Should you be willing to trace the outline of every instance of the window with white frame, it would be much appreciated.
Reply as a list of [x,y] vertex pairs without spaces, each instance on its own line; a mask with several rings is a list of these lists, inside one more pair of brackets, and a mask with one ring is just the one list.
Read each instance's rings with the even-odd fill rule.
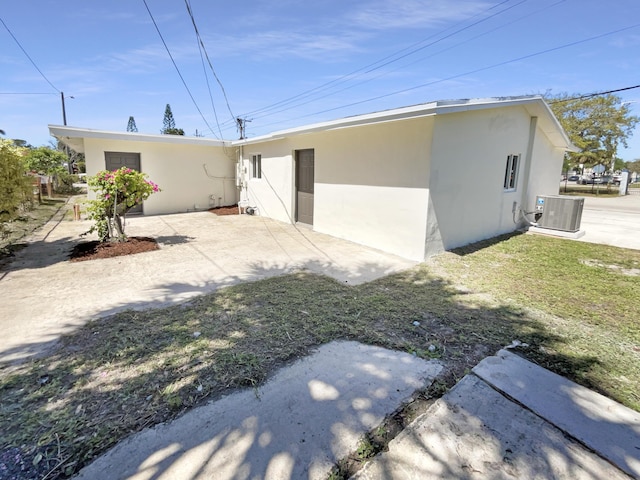
[[508,155],[507,160],[504,180],[504,184],[503,186],[504,190],[516,190],[518,172],[520,160],[520,155]]
[[261,154],[255,154],[251,156],[252,168],[252,178],[260,179],[262,177],[261,164]]

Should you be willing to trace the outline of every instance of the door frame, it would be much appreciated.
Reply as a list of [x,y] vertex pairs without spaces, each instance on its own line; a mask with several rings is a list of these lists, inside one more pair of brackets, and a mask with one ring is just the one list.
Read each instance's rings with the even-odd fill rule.
[[314,184],[314,191],[312,194],[314,197],[314,211],[315,209],[315,148],[303,148],[301,149],[297,149],[293,151],[294,166],[293,171],[293,180],[294,186],[293,191],[294,211],[293,219],[294,217],[294,223],[301,223],[305,225],[313,226],[313,211],[311,215],[312,219],[311,223],[300,222],[299,217],[299,205],[298,196],[299,188],[298,184],[299,162],[299,156],[300,152],[310,151],[313,152],[313,162]]

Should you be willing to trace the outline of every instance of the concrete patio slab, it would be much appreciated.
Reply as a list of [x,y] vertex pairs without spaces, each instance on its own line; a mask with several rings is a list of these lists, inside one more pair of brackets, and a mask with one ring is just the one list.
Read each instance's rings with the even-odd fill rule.
[[[619,479],[638,478],[640,463],[640,435],[635,427],[638,415],[625,407],[576,385],[506,351],[501,351],[498,355],[485,359],[468,375],[402,432],[389,445],[389,450],[379,455],[354,476],[353,480],[472,479],[550,478],[589,480],[602,479],[615,480]],[[528,409],[533,404],[537,410]]]
[[281,370],[261,388],[237,392],[205,406],[194,409],[171,423],[160,425],[129,437],[80,472],[78,480],[129,479],[134,480],[238,479],[291,480],[295,479],[324,480],[337,460],[355,450],[362,436],[378,425],[417,389],[428,385],[443,367],[436,361],[426,361],[408,354],[352,342],[334,342],[318,348],[317,352]]
[[557,375],[505,350],[500,350],[496,356],[486,358],[473,369],[473,373],[497,390],[557,427],[630,475],[640,479],[640,414],[606,397]]
[[244,215],[218,216],[208,212],[199,212],[161,216],[138,216],[127,219],[127,234],[131,236],[149,236],[157,239],[161,250],[128,256],[74,263],[68,262],[68,254],[92,224],[86,221],[74,222],[63,218],[69,205],[31,238],[28,246],[19,252],[12,263],[0,271],[0,287],[3,293],[3,305],[0,311],[0,330],[4,333],[0,352],[0,364],[19,361],[47,350],[62,334],[70,332],[90,319],[108,315],[122,310],[154,308],[182,302],[194,296],[211,292],[225,286],[303,270],[331,276],[345,285],[355,285],[412,267],[414,262],[312,231],[260,217]]

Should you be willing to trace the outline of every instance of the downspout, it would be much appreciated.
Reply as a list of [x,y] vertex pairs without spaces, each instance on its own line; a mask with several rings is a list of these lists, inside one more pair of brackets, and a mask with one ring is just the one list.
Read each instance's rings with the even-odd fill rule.
[[519,211],[526,214],[528,205],[529,183],[531,171],[531,167],[533,156],[533,152],[537,127],[538,117],[532,116],[530,120],[530,125],[527,150],[525,156],[525,161],[523,179],[523,186],[521,198],[521,205]]
[[238,165],[236,170],[236,174],[238,177],[236,180],[239,189],[238,208],[239,214],[242,214],[243,195],[244,183],[244,177],[243,154],[243,147],[241,144],[238,149]]

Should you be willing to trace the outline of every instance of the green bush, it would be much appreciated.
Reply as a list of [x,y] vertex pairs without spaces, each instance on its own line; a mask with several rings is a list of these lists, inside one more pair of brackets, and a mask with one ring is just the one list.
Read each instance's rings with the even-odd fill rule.
[[82,191],[78,188],[73,186],[74,183],[78,183],[80,181],[78,175],[71,174],[65,171],[55,174],[54,188],[55,192],[60,194],[67,195],[77,194]]
[[26,167],[20,154],[20,149],[11,142],[4,140],[0,140],[0,221],[4,222],[13,218],[20,209],[24,210],[32,207],[32,193],[31,178],[26,175]]
[[87,210],[89,219],[96,222],[87,233],[97,232],[101,242],[110,241],[126,241],[127,237],[124,232],[125,223],[124,219],[128,211],[148,198],[152,194],[160,191],[158,185],[146,179],[146,175],[126,167],[111,171],[104,170],[89,178],[88,183],[89,188],[96,192],[96,199],[89,202]]

